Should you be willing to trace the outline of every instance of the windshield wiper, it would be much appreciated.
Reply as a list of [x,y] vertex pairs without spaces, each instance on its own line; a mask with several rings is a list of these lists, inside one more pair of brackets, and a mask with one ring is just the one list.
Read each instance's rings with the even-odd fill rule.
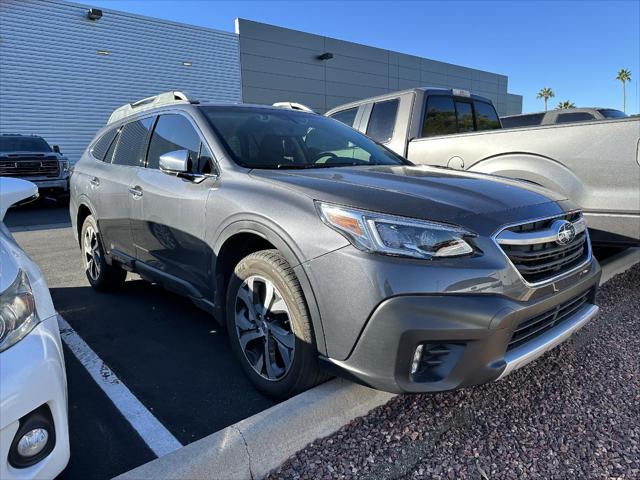
[[337,167],[356,166],[366,166],[366,164],[355,162],[339,163],[315,164],[275,164],[255,165],[251,165],[250,168],[257,169],[304,169],[327,168]]

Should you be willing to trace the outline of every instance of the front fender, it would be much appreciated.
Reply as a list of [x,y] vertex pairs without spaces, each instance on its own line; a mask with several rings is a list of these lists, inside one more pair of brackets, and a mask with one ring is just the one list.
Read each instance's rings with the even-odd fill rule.
[[551,158],[533,154],[523,153],[503,154],[481,160],[470,166],[469,171],[496,175],[528,181],[564,195],[578,205],[582,205],[587,194],[585,184],[566,166]]
[[[213,248],[214,254],[214,263],[217,262],[218,255],[225,242],[234,235],[241,233],[250,233],[260,236],[273,245],[285,258],[295,272],[304,294],[311,318],[319,354],[326,355],[326,343],[320,313],[314,291],[302,263],[306,260],[299,248],[290,236],[278,225],[264,217],[253,215],[254,218],[246,218],[233,221],[225,226],[216,241]],[[212,270],[216,271],[215,263]]]

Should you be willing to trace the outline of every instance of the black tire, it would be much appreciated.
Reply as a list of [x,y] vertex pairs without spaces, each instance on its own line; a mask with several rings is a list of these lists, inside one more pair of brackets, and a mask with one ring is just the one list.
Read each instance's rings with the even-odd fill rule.
[[[287,398],[303,391],[325,380],[328,376],[319,369],[316,344],[310,317],[302,289],[293,270],[281,254],[276,250],[263,250],[249,255],[240,261],[236,267],[229,282],[227,293],[226,311],[227,329],[231,346],[245,373],[256,387],[268,396],[276,398]],[[253,279],[257,282],[264,280],[272,283],[278,304],[284,301],[288,313],[273,313],[270,318],[287,316],[288,321],[277,321],[288,326],[287,336],[293,333],[293,354],[288,367],[280,378],[266,378],[267,373],[260,375],[253,365],[261,365],[258,359],[252,364],[246,351],[241,345],[240,336],[248,332],[264,331],[263,338],[254,340],[257,352],[264,347],[262,354],[266,356],[269,349],[269,341],[265,347],[265,339],[269,337],[273,352],[271,358],[277,364],[277,357],[282,361],[284,357],[276,350],[282,347],[283,342],[278,343],[276,338],[283,334],[281,329],[278,336],[271,334],[272,330],[265,326],[263,331],[260,327],[243,329],[237,325],[236,315],[241,313],[248,315],[248,311],[242,311],[246,303],[239,297],[241,288],[248,289],[247,282]],[[270,313],[265,309],[264,318],[268,318]],[[252,325],[257,325],[260,320],[256,320]],[[264,358],[264,364],[271,361]],[[262,322],[263,327],[269,322]]]
[[[88,281],[94,289],[101,291],[110,291],[121,287],[125,283],[127,272],[118,265],[114,263],[110,265],[106,262],[105,254],[98,228],[97,223],[92,215],[88,215],[85,219],[82,226],[80,241],[80,246],[82,253],[83,264]],[[87,251],[88,247],[92,252]],[[93,258],[93,264],[90,262]]]

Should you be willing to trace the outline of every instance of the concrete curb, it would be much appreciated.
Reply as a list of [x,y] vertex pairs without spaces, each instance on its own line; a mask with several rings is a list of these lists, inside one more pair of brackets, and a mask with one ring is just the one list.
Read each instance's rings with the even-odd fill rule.
[[[355,418],[365,415],[373,409],[387,402],[396,395],[378,391],[340,379],[335,379],[321,385],[164,456],[116,477],[119,480],[134,480],[159,478],[176,480],[219,479],[229,480],[262,478],[312,441],[330,435]],[[601,284],[630,268],[640,261],[640,248],[633,248],[602,261],[603,274]]]
[[602,284],[619,274],[624,272],[640,261],[640,247],[636,248],[630,248],[608,258],[601,262],[601,266],[603,271],[600,284]]
[[162,457],[116,477],[118,480],[149,479],[155,478],[172,479],[222,479],[229,480],[238,479],[261,478],[307,444],[332,433],[355,418],[364,415],[374,408],[389,401],[395,395],[378,391],[340,379],[334,379],[288,400]]

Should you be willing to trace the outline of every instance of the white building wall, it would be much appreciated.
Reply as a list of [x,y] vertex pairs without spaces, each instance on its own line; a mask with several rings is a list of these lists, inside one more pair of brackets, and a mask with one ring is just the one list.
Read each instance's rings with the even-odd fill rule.
[[[90,7],[59,0],[0,0],[0,133],[40,134],[51,144],[58,144],[72,162],[77,160],[98,129],[105,124],[111,112],[120,105],[165,91],[180,90],[201,101],[238,102],[242,99],[240,72],[239,42],[237,34],[187,25],[110,10],[103,10],[103,18],[94,22],[85,16]],[[191,62],[191,66],[185,66],[182,62]]]

